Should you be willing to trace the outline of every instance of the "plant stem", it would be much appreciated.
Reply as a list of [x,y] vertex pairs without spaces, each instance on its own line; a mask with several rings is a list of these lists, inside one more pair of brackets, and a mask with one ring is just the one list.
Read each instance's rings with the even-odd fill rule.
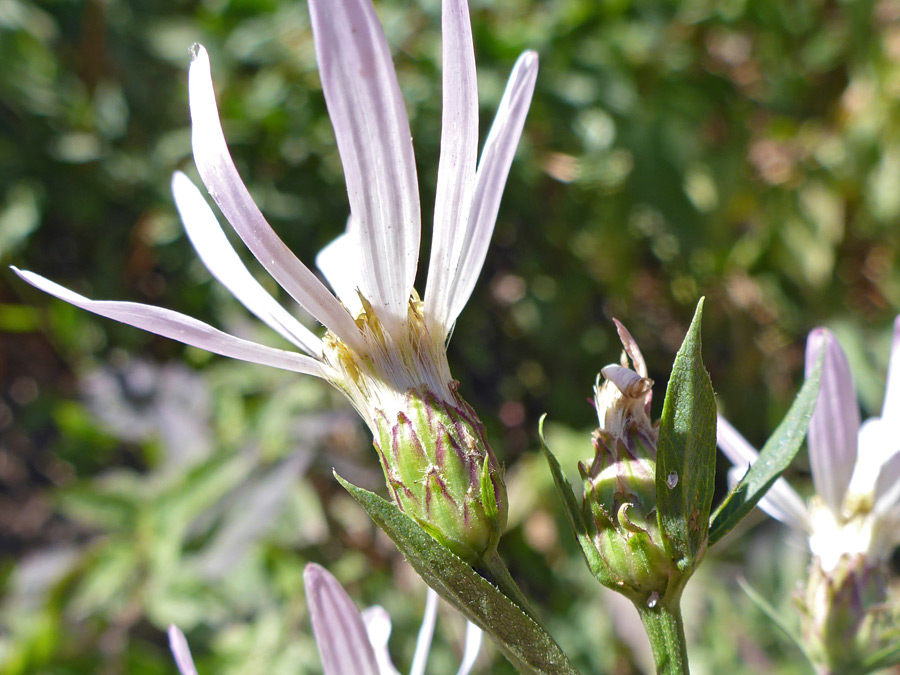
[[676,598],[661,599],[651,607],[647,604],[635,603],[651,645],[658,675],[688,675],[689,671],[683,623],[681,615],[680,592]]

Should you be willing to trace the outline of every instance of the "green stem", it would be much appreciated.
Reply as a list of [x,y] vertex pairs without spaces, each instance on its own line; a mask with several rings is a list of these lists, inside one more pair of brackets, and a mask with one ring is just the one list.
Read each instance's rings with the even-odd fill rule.
[[680,606],[680,596],[668,602],[661,599],[653,605],[635,603],[651,645],[658,675],[688,675],[689,671],[685,638]]

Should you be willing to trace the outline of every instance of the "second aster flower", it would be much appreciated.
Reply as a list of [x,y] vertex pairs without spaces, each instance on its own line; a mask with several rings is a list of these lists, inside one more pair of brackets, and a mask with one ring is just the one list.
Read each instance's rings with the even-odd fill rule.
[[[865,664],[899,641],[900,601],[888,584],[890,557],[900,543],[900,317],[896,318],[882,416],[862,423],[847,357],[831,332],[821,327],[811,332],[807,341],[806,364],[808,374],[820,357],[824,358],[820,391],[809,427],[808,444],[815,493],[806,503],[783,478],[778,480],[758,505],[771,516],[807,535],[812,558],[805,587],[795,598],[801,611],[804,645],[811,660],[824,672],[869,672]],[[730,478],[733,483],[759,455],[727,421],[719,417],[718,446],[734,465]],[[880,668],[896,662],[897,658],[878,664]]]
[[181,314],[165,309],[132,303],[89,300],[32,272],[16,270],[25,280],[44,291],[91,312],[222,355],[321,377],[343,392],[371,429],[390,491],[398,505],[450,549],[471,563],[493,553],[506,520],[507,506],[503,469],[487,444],[483,424],[458,393],[446,359],[446,341],[477,280],[493,230],[503,189],[532,97],[537,73],[537,54],[525,51],[517,62],[478,160],[478,106],[473,42],[466,0],[444,0],[442,8],[443,101],[441,151],[436,191],[433,241],[425,293],[421,300],[413,288],[419,255],[421,220],[417,175],[408,119],[385,37],[370,0],[310,0],[309,7],[322,85],[346,179],[351,214],[346,232],[321,253],[316,261],[334,294],[284,245],[252,199],[228,151],[215,100],[208,55],[202,47],[195,47],[189,78],[193,154],[203,184],[243,242],[282,288],[328,330],[322,339],[304,326],[263,289],[234,252],[202,194],[183,173],[173,175],[174,198],[188,235],[205,265],[249,310],[303,353],[250,343]]

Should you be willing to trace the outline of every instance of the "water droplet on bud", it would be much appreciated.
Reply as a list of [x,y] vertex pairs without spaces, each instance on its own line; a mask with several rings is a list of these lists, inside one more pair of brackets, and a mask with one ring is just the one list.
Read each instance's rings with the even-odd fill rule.
[[654,591],[648,598],[647,603],[647,607],[651,609],[655,608],[657,606],[659,599],[659,594]]
[[666,483],[669,489],[673,489],[677,486],[679,479],[678,473],[673,470],[667,475]]

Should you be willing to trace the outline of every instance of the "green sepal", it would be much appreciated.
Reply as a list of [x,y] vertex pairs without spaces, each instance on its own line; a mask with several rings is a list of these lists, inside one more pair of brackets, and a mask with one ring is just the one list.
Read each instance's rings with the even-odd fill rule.
[[460,558],[439,543],[415,521],[404,513],[395,505],[372,493],[346,481],[335,473],[335,477],[362,506],[377,525],[389,535],[406,559],[426,583],[467,618],[489,634],[509,661],[522,673],[571,674],[577,672],[552,636],[529,615],[531,610],[512,600]]
[[715,481],[716,445],[716,404],[711,381],[702,361],[701,348],[701,324],[704,299],[700,299],[686,337],[676,356],[668,385],[660,422],[656,477],[657,517],[667,551],[681,569],[693,568],[705,552]]
[[596,548],[587,528],[576,498],[569,482],[555,457],[547,446],[544,435],[544,424],[546,417],[545,413],[539,420],[539,434],[542,450],[548,462],[551,474],[564,506],[564,510],[573,533],[582,551],[584,557],[589,568],[596,578],[605,586],[611,586],[613,582],[609,569]]
[[748,514],[792,462],[805,438],[819,392],[824,356],[824,349],[816,365],[802,387],[786,416],[764,446],[759,456],[742,479],[726,497],[713,514],[710,521],[709,545],[716,543],[732,529]]

